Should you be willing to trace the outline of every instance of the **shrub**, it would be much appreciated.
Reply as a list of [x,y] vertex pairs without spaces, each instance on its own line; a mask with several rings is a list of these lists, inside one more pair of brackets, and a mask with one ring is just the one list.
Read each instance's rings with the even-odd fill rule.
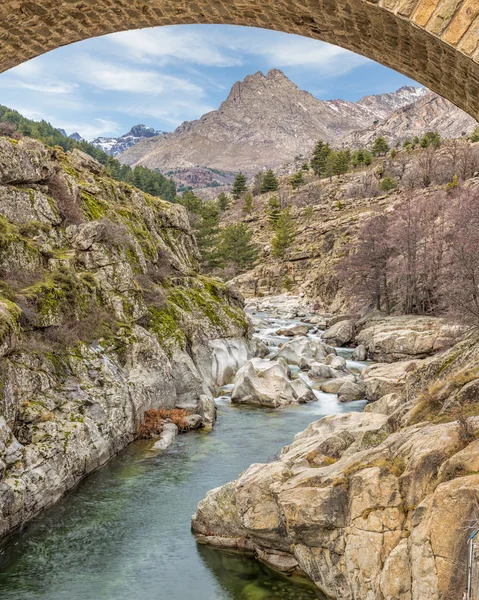
[[183,409],[171,409],[161,408],[159,409],[149,409],[145,411],[143,422],[138,425],[137,432],[137,437],[141,439],[150,439],[159,436],[162,432],[165,421],[168,419],[174,423],[182,433],[188,429],[186,421],[186,417],[188,417],[188,412]]
[[393,178],[388,174],[379,182],[379,187],[381,191],[390,191],[397,188],[397,184],[394,178]]
[[79,224],[86,220],[80,205],[80,199],[78,191],[71,189],[64,175],[59,171],[51,176],[48,182],[48,193],[56,202],[59,213],[63,221],[66,225],[73,224]]
[[122,224],[112,222],[112,221],[106,218],[102,218],[100,222],[101,222],[102,227],[97,241],[114,246],[121,247],[131,247],[131,241],[126,226]]

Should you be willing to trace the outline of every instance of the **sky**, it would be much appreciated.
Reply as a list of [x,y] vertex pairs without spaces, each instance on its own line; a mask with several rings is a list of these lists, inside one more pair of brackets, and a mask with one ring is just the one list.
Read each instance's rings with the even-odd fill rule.
[[338,47],[304,37],[261,29],[222,25],[181,25],[123,32],[83,41],[47,53],[0,75],[0,104],[16,109],[26,117],[37,120],[44,119],[69,133],[78,132],[87,140],[100,136],[121,136],[135,124],[142,123],[163,131],[172,131],[184,121],[198,118],[204,113],[216,109],[227,96],[232,85],[249,74],[274,68],[280,69],[297,85],[322,100],[339,98],[355,101],[366,95],[394,91],[403,85],[418,85],[408,78],[377,63]]

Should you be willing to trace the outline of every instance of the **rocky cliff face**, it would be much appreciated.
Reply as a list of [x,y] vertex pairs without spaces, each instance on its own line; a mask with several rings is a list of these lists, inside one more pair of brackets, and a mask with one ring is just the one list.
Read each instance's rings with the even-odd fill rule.
[[[107,177],[101,165],[77,150],[68,155],[26,138],[19,141],[0,138],[0,371],[1,388],[0,415],[0,536],[54,501],[86,474],[99,466],[134,439],[146,409],[183,407],[200,416],[203,423],[211,427],[215,413],[211,390],[224,376],[226,366],[248,356],[243,336],[249,331],[240,300],[219,282],[198,275],[196,246],[184,208],[157,199]],[[213,360],[213,351],[223,353],[221,369]]]
[[369,126],[363,130],[356,131],[346,136],[341,141],[343,145],[353,147],[370,146],[376,137],[381,136],[385,137],[389,143],[404,142],[407,138],[411,139],[416,136],[420,137],[427,131],[438,131],[442,137],[451,139],[463,137],[470,134],[477,125],[477,121],[451,103],[436,94],[429,92],[413,103],[398,108],[384,117],[383,121]]
[[198,120],[184,123],[170,135],[143,141],[121,155],[120,160],[131,165],[139,164],[163,170],[180,167],[208,166],[213,168],[234,171],[242,170],[253,173],[264,167],[277,167],[299,154],[305,155],[310,152],[315,142],[320,138],[333,143],[350,132],[367,127],[382,117],[388,106],[401,106],[416,99],[418,91],[407,92],[385,95],[375,102],[364,99],[365,104],[339,101],[324,102],[301,90],[280,71],[274,68],[265,75],[259,72],[234,84],[228,97],[217,110],[206,114]]
[[272,463],[253,465],[235,481],[208,493],[193,518],[193,526],[200,542],[251,553],[284,572],[304,571],[328,597],[344,600],[359,598],[365,600],[461,600],[465,589],[467,540],[471,530],[477,528],[479,407],[477,401],[478,378],[477,361],[479,346],[477,339],[470,338],[430,358],[374,367],[373,372],[364,375],[368,395],[374,389],[377,400],[365,408],[367,412],[326,417],[312,424],[282,451],[280,459]]

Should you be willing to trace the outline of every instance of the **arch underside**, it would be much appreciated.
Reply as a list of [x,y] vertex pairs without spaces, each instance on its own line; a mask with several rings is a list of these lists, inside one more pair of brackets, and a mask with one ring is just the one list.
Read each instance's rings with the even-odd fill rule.
[[4,71],[43,53],[74,42],[119,31],[164,25],[203,23],[240,25],[272,29],[319,39],[354,51],[407,75],[448,99],[473,116],[479,119],[479,0],[261,0],[127,0],[4,0],[0,8],[0,71]]

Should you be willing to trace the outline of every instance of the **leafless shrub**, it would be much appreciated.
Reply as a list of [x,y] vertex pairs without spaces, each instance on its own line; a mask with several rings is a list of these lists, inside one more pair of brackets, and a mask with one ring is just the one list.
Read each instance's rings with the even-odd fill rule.
[[377,179],[370,173],[365,173],[358,182],[353,183],[347,186],[345,193],[345,198],[370,198],[378,196],[380,192]]
[[132,244],[125,224],[115,223],[105,217],[100,220],[102,227],[97,241],[107,244],[120,247],[128,247]]
[[48,194],[56,201],[57,207],[61,217],[65,224],[78,224],[84,221],[85,217],[80,205],[80,199],[78,191],[70,186],[64,174],[59,170],[52,174],[48,182]]
[[6,122],[0,122],[0,136],[3,136],[18,140],[23,137],[21,133],[17,131],[17,127],[14,123]]

